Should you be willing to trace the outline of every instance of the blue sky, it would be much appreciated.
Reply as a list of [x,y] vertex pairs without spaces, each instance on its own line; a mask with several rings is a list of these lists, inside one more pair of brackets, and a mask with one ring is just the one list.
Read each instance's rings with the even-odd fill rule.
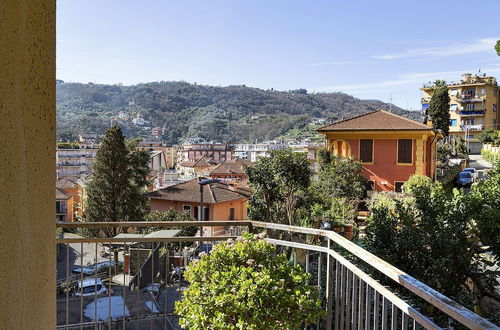
[[95,1],[57,0],[57,77],[66,81],[134,84],[140,82],[178,80],[218,86],[241,85],[282,90],[305,88],[312,92],[343,92],[365,99],[391,100],[402,108],[419,109],[421,93],[418,88],[424,83],[435,79],[458,80],[461,73],[481,71],[500,78],[500,60],[493,48],[495,40],[500,39],[500,0],[470,1],[370,1],[340,1],[258,0],[246,1],[224,0],[141,1],[117,0]]

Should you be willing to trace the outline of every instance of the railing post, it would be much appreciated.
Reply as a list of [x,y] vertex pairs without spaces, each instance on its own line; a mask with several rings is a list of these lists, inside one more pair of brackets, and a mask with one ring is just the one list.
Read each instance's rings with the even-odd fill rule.
[[255,233],[254,232],[253,224],[251,223],[249,223],[248,228],[248,232],[251,234]]
[[[333,310],[333,294],[334,266],[334,260],[328,253],[327,258],[327,272],[326,295],[326,330],[332,330]],[[332,239],[328,238],[328,250],[332,249],[331,248],[331,240]]]

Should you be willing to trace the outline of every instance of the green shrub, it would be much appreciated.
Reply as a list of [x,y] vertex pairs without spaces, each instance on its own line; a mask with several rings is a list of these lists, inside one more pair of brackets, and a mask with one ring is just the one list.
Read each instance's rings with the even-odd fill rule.
[[496,158],[496,159],[500,159],[500,154],[492,152],[493,151],[487,150],[481,150],[481,154],[482,158],[491,163],[493,163],[495,160],[495,156]]
[[189,265],[185,275],[190,284],[181,301],[176,302],[175,311],[180,317],[179,324],[183,327],[191,329],[299,329],[302,325],[313,322],[324,314],[315,287],[307,285],[310,275],[304,273],[300,265],[293,266],[288,263],[285,255],[276,253],[276,247],[265,242],[261,237],[245,234],[242,238],[217,245],[209,255],[203,254],[200,259]]
[[440,184],[432,183],[429,178],[421,176],[413,176],[404,186],[404,191],[412,196],[381,194],[375,194],[370,203],[371,214],[367,220],[366,241],[368,249],[385,260],[434,288],[446,294],[452,294],[463,285],[472,267],[472,261],[469,252],[470,245],[467,240],[468,222],[474,211],[466,195],[457,191],[454,196],[447,194]]

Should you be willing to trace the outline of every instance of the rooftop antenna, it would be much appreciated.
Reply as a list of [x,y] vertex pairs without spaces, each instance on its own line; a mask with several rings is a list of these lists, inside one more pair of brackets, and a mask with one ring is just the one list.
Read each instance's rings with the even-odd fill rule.
[[392,110],[392,93],[390,96],[390,101],[389,108],[391,112]]

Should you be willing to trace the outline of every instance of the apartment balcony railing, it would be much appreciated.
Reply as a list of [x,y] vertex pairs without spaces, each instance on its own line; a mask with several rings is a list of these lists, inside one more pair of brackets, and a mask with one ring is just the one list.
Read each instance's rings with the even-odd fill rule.
[[465,94],[461,94],[459,97],[460,101],[464,103],[471,103],[482,102],[485,100],[485,96],[477,95]]
[[[327,316],[306,329],[439,329],[463,326],[472,329],[497,329],[495,325],[341,236],[331,231],[252,221],[220,221],[188,222],[128,222],[106,223],[57,223],[58,228],[86,230],[132,228],[144,227],[162,229],[170,227],[213,227],[215,233],[226,233],[232,236],[179,237],[157,234],[161,231],[147,236],[124,234],[110,238],[83,238],[75,236],[56,239],[58,255],[58,272],[57,317],[59,329],[116,329],[173,329],[177,328],[173,307],[174,301],[182,298],[181,290],[189,284],[182,281],[181,269],[176,267],[188,264],[191,257],[196,257],[196,249],[186,247],[178,252],[173,248],[180,243],[197,245],[199,250],[209,251],[211,246],[239,234],[242,226],[249,232],[267,231],[277,237],[276,233],[286,233],[287,239],[265,238],[269,242],[276,245],[282,250],[291,249],[295,263],[300,263],[306,271],[312,274],[310,284],[316,286],[322,297]],[[317,245],[307,244],[309,238],[323,244]],[[88,283],[73,289],[73,284]],[[425,311],[433,311],[433,315],[427,315]]]
[[484,130],[484,125],[480,124],[478,125],[463,125],[461,126],[462,130],[477,131]]
[[457,113],[461,116],[481,116],[485,114],[485,110],[461,110]]

